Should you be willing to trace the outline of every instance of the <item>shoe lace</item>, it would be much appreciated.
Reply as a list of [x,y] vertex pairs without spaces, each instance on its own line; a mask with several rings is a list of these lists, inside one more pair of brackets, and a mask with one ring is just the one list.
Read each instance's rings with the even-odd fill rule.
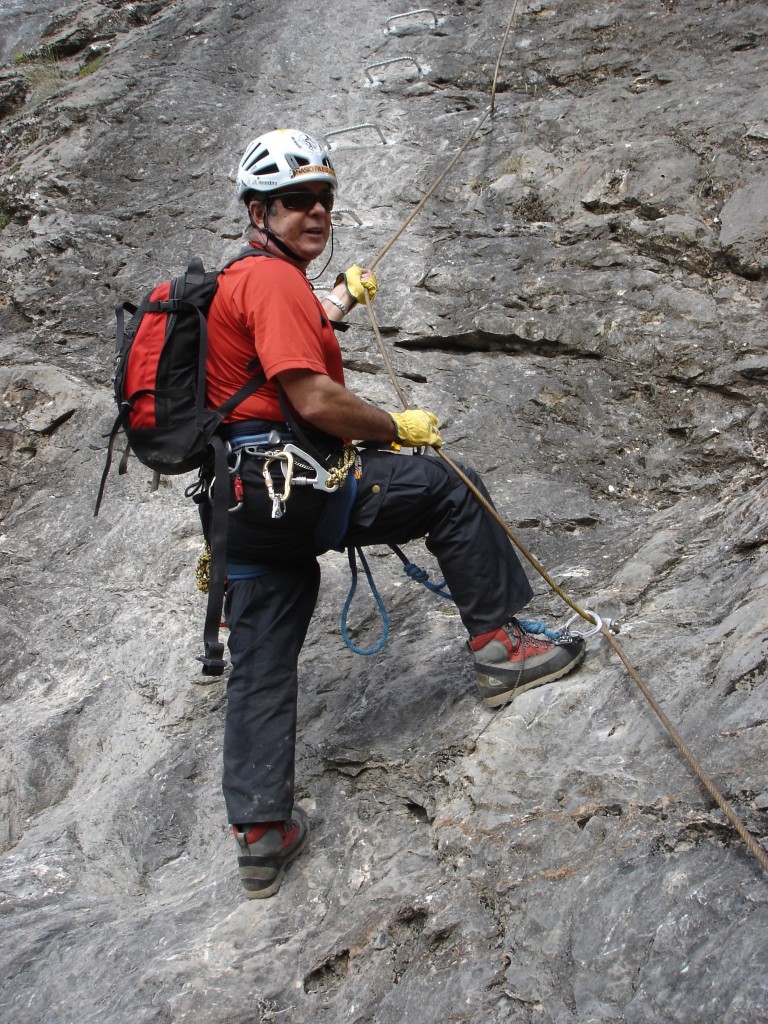
[[539,651],[545,651],[553,646],[553,641],[543,637],[533,635],[529,633],[524,629],[519,629],[518,634],[520,641],[525,649]]

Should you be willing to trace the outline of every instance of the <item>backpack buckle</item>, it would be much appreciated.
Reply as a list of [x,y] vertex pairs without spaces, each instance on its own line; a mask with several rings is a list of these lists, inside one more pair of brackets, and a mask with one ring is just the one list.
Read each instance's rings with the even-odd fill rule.
[[223,656],[224,654],[224,647],[223,643],[210,641],[205,643],[205,652],[203,656],[198,656],[197,660],[203,664],[202,674],[214,676],[222,675],[226,665],[226,661]]

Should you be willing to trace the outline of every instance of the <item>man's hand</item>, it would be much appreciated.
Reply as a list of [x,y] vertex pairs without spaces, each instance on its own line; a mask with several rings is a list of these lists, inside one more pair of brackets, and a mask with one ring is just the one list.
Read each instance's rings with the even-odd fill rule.
[[335,282],[335,287],[343,282],[350,297],[356,302],[364,302],[366,293],[372,303],[378,290],[378,282],[373,272],[352,264],[344,273],[338,275]]
[[416,409],[410,409],[400,413],[389,413],[394,423],[397,442],[403,446],[418,447],[427,446],[440,447],[442,443],[441,437],[437,428],[438,420],[437,416],[428,410]]

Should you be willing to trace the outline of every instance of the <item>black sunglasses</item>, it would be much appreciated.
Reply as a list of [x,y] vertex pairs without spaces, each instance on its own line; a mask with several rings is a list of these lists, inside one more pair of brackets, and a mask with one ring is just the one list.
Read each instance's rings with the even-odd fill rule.
[[308,191],[294,191],[292,192],[276,193],[273,198],[279,199],[286,209],[306,212],[312,209],[319,200],[326,212],[331,212],[333,208],[335,199],[333,191],[325,191],[319,194]]

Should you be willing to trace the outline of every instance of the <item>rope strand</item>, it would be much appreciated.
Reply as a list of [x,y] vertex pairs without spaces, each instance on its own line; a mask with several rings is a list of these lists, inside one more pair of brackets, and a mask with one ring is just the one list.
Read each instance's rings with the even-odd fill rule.
[[501,46],[494,73],[491,92],[490,109],[491,116],[493,115],[495,106],[495,97],[496,93],[498,76],[502,58],[506,44],[518,6],[518,0],[515,0],[507,25]]
[[391,237],[369,265],[369,269],[373,270],[423,208],[426,203],[455,165],[478,133],[481,127],[491,114],[490,107],[477,124],[462,146],[443,171],[432,184],[415,208]]

